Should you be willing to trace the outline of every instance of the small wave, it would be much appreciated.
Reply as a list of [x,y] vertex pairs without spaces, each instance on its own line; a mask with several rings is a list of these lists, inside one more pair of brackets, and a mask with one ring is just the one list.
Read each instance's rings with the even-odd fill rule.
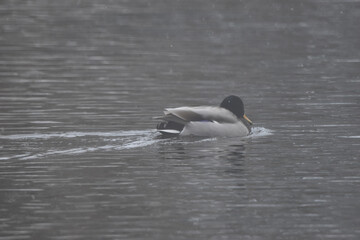
[[24,134],[4,135],[0,135],[0,139],[16,140],[19,139],[39,139],[60,138],[68,138],[83,137],[88,136],[109,137],[119,137],[132,136],[145,135],[150,133],[154,133],[154,130],[131,130],[129,131],[125,131],[103,132],[80,132],[72,131],[74,132],[54,133],[50,133],[42,134],[38,133],[30,134]]
[[[29,140],[33,139],[46,140],[50,138],[71,138],[92,136],[99,137],[99,139],[95,145],[91,146],[80,146],[72,148],[62,148],[47,150],[35,153],[36,152],[29,152],[22,154],[0,158],[1,160],[16,159],[26,160],[46,157],[56,155],[74,155],[99,151],[119,151],[140,148],[152,145],[161,142],[167,144],[171,144],[174,142],[161,138],[157,138],[156,131],[152,130],[132,130],[128,131],[102,132],[66,132],[62,133],[32,134],[18,134],[14,135],[0,136],[0,139],[16,140],[21,139]],[[271,135],[273,131],[262,127],[253,127],[251,134],[246,138],[253,138]],[[204,139],[198,139],[187,142],[182,142],[183,144],[187,144],[211,141],[216,141],[217,138],[206,138]],[[107,140],[103,137],[121,137],[118,139],[113,139],[119,144],[106,144]]]
[[30,155],[21,156],[20,159],[25,160],[34,159],[51,155],[70,155],[86,153],[98,151],[121,150],[126,150],[130,149],[139,148],[151,145],[158,142],[162,141],[162,139],[155,139],[149,134],[148,136],[142,137],[138,137],[137,139],[131,140],[123,144],[119,145],[106,145],[91,147],[82,147],[74,148],[59,150],[52,150],[41,153]]
[[350,138],[355,139],[360,138],[360,136],[355,135],[353,136],[338,136],[341,138],[349,138],[352,139]]
[[262,127],[254,127],[251,132],[249,136],[246,137],[249,138],[262,137],[266,136],[273,135],[273,131],[269,129]]
[[32,121],[29,123],[38,124],[61,124],[61,122],[55,121]]
[[[41,149],[41,143],[37,148],[34,144],[34,151],[16,155],[0,157],[0,160],[19,159],[24,160],[33,159],[56,155],[74,155],[98,151],[124,150],[145,147],[163,140],[154,137],[156,132],[151,129],[149,130],[134,130],[124,131],[102,132],[75,132],[77,131],[58,133],[51,133],[41,134],[37,133],[29,134],[0,135],[0,139],[11,140],[34,140],[35,143],[47,141],[52,138],[56,140],[56,147],[48,143],[48,149]],[[84,145],[71,148],[65,147],[67,142],[72,138],[76,138],[79,137],[85,139],[81,141]],[[59,144],[59,142],[56,138],[70,139],[68,140],[62,140],[61,142],[66,144]],[[92,139],[87,142],[87,137],[96,137],[96,140]],[[109,144],[109,139],[111,139],[111,144]]]

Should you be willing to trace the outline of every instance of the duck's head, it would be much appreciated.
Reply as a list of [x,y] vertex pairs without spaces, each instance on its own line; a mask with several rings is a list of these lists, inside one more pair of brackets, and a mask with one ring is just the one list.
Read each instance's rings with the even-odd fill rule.
[[248,121],[251,126],[253,124],[251,120],[245,115],[244,109],[244,105],[242,101],[239,97],[232,95],[231,95],[227,97],[221,102],[220,107],[224,108],[230,111],[234,114],[239,118],[243,118],[247,121]]

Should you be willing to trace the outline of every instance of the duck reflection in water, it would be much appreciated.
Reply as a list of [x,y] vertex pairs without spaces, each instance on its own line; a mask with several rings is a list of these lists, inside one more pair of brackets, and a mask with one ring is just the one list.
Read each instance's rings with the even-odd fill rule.
[[158,138],[165,138],[163,142],[159,146],[158,150],[163,159],[175,160],[183,162],[183,165],[191,166],[200,165],[207,169],[209,168],[221,170],[228,174],[241,174],[244,170],[245,148],[245,143],[240,142],[240,143],[228,145],[222,141],[226,141],[229,139],[207,139],[196,137],[178,137],[158,136]]
[[242,144],[237,144],[239,145],[230,145],[228,149],[227,148],[226,153],[224,156],[226,159],[231,165],[232,166],[228,169],[224,171],[227,173],[234,174],[241,174],[244,170],[245,149],[245,146]]

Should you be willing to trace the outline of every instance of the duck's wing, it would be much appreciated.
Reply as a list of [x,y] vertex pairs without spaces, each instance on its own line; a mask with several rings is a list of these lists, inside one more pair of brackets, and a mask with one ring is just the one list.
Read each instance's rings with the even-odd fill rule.
[[163,120],[169,122],[173,122],[178,123],[184,125],[187,123],[188,123],[188,121],[183,119],[183,118],[180,117],[171,113],[165,114],[167,113],[163,112],[165,113],[164,116],[155,117],[154,119]]
[[232,113],[226,109],[218,107],[199,106],[201,107],[189,107],[169,108],[165,109],[164,114],[165,114],[162,119],[168,121],[173,121],[184,125],[189,122],[194,121],[208,121],[213,122],[215,121],[221,123],[234,123],[238,121],[237,117]]

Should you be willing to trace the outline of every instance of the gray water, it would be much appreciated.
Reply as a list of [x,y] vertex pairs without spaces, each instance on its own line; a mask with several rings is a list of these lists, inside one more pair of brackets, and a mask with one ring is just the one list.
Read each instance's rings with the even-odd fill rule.
[[[0,239],[249,239],[360,239],[360,164],[359,160],[360,128],[360,2],[356,0],[250,1],[109,1],[92,0],[86,1],[2,0],[0,4]],[[224,97],[231,94],[242,96],[247,116],[255,123],[252,134],[245,138],[161,138],[154,128],[157,122],[152,117],[161,115],[164,107],[218,105]]]

